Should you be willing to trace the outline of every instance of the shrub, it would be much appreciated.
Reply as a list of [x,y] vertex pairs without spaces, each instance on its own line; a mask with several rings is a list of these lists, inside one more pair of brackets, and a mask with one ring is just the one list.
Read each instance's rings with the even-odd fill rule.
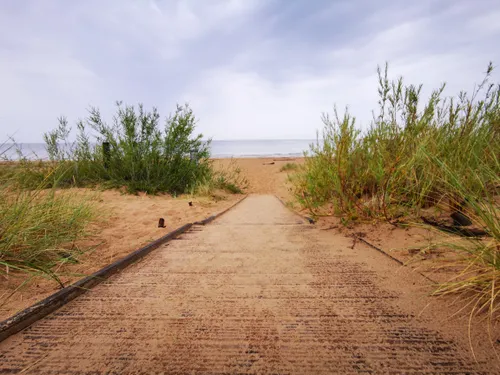
[[73,143],[67,142],[70,131],[66,118],[60,118],[58,128],[44,135],[51,163],[36,166],[33,162],[24,161],[26,173],[20,177],[25,179],[19,182],[24,186],[31,187],[37,184],[47,170],[58,170],[53,176],[52,185],[65,186],[86,186],[99,184],[106,188],[125,186],[129,192],[144,191],[150,193],[168,192],[174,194],[187,192],[211,174],[208,158],[210,154],[210,141],[204,142],[201,134],[194,135],[196,119],[189,105],[178,106],[174,114],[167,119],[164,128],[160,124],[160,115],[155,108],[148,112],[141,104],[136,108],[117,103],[118,110],[112,125],[105,123],[98,109],[92,107],[87,118],[77,123],[77,140]]
[[404,85],[402,77],[392,82],[388,80],[387,65],[384,74],[379,68],[379,112],[366,133],[356,129],[354,118],[347,112],[341,117],[335,109],[333,116],[324,115],[322,139],[311,145],[310,156],[306,156],[304,168],[293,177],[295,195],[299,202],[318,217],[326,210],[341,216],[344,222],[361,219],[380,219],[391,220],[403,214],[419,217],[422,209],[434,206],[442,211],[459,211],[469,217],[473,223],[487,234],[486,239],[473,238],[454,240],[442,245],[465,256],[456,261],[463,265],[463,270],[451,281],[440,286],[435,294],[472,293],[473,312],[488,309],[492,315],[497,309],[499,296],[500,268],[500,215],[498,201],[500,194],[500,85],[488,83],[493,69],[490,63],[484,80],[475,89],[471,96],[462,91],[457,98],[443,98],[444,85],[433,91],[426,103],[422,106],[421,95],[422,86]]
[[[421,86],[404,85],[402,77],[394,81],[389,81],[386,68],[384,75],[379,68],[379,80],[380,110],[368,131],[363,133],[355,127],[355,119],[347,112],[341,117],[335,109],[333,116],[324,115],[322,140],[311,146],[310,157],[306,158],[304,169],[295,180],[295,195],[302,205],[319,214],[323,206],[331,207],[335,213],[348,219],[381,217],[390,220],[403,209],[418,215],[420,209],[451,199],[447,178],[439,161],[449,167],[456,175],[464,177],[461,182],[471,195],[484,196],[484,184],[493,186],[500,171],[497,158],[500,153],[500,86],[487,83],[492,70],[490,65],[485,79],[470,96],[463,92],[455,99],[442,98],[443,86],[433,92],[425,105],[421,105]],[[470,178],[470,169],[481,175],[476,178]],[[484,173],[486,165],[492,173]],[[462,200],[466,197],[460,196],[453,199]]]

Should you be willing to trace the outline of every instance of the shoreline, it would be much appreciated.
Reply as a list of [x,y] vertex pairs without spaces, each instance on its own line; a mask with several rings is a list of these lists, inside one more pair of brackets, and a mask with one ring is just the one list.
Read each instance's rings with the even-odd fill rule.
[[[232,158],[260,158],[283,157],[300,157],[304,156],[304,152],[309,151],[311,145],[316,143],[318,139],[270,139],[266,140],[212,140],[210,147],[211,159]],[[0,154],[9,160],[16,161],[20,160],[18,150],[24,158],[33,161],[49,161],[45,143],[7,143],[5,144],[0,144]],[[62,151],[67,151],[71,152],[73,148],[72,141],[71,143],[58,145]]]

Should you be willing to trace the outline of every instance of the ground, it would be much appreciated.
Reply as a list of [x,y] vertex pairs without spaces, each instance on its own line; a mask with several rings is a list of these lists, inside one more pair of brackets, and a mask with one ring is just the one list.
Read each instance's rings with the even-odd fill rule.
[[[92,191],[85,189],[70,189],[71,191],[65,190],[61,193],[70,193],[76,191],[81,194],[90,194],[95,201],[99,215],[99,220],[90,230],[94,232],[92,236],[78,245],[83,249],[88,249],[88,253],[80,258],[80,263],[67,265],[58,271],[66,275],[61,278],[67,285],[123,257],[142,246],[189,222],[200,220],[229,207],[243,196],[217,192],[222,200],[215,200],[209,197],[196,197],[185,195],[174,198],[168,195],[158,196],[151,196],[143,194],[135,195],[124,194],[116,190],[100,192]],[[0,320],[4,319],[57,291],[59,287],[57,283],[52,280],[37,277],[16,291],[17,287],[25,280],[25,276],[13,274],[6,278],[0,277]],[[158,228],[159,218],[165,218],[165,228]],[[189,207],[190,200],[193,204]]]
[[[455,329],[455,323],[446,319],[446,309],[437,309],[426,295],[427,280],[365,246],[350,247],[350,239],[340,235],[334,236],[307,223],[271,195],[252,195],[216,221],[204,227],[197,226],[180,238],[160,248],[141,261],[23,331],[0,344],[0,373],[72,374],[97,373],[133,374],[168,373],[254,374],[259,373],[320,374],[380,373],[455,374],[493,373],[497,371],[491,350],[477,351],[477,364],[468,349],[466,337]],[[476,343],[484,350],[484,341]]]
[[[201,372],[208,367],[231,373],[288,372],[307,373],[363,371],[383,372],[383,366],[420,373],[419,366],[433,373],[461,373],[485,370],[497,371],[498,327],[489,325],[481,316],[469,320],[467,309],[457,312],[465,304],[459,299],[427,297],[435,288],[422,274],[441,281],[446,274],[431,271],[416,262],[404,267],[352,238],[352,234],[362,237],[406,263],[413,258],[407,247],[421,247],[429,241],[429,231],[418,228],[401,229],[388,224],[367,223],[345,228],[333,217],[322,218],[314,225],[299,224],[300,218],[271,197],[252,197],[208,227],[196,227],[187,235],[150,255],[142,262],[8,341],[0,349],[20,354],[5,365],[6,371],[16,371],[36,362],[47,369],[57,363],[61,352],[77,350],[75,359],[65,372],[75,371],[90,362],[100,369],[109,369],[101,357],[106,354],[117,373],[132,371],[127,356],[134,359],[148,373],[158,366],[171,372]],[[207,198],[130,196],[115,191],[101,193],[99,204],[108,217],[105,228],[99,232],[103,243],[77,272],[87,274],[122,257],[140,246],[187,222],[198,220],[233,204],[242,197],[229,195],[226,200],[216,202]],[[304,159],[235,159],[249,181],[248,193],[263,195],[273,194],[286,203],[292,200],[286,173],[280,170],[287,162],[302,163]],[[37,281],[38,288],[27,288],[2,309],[5,317],[55,291],[55,285]],[[56,332],[54,345],[42,350],[46,328]],[[148,354],[138,347],[143,345],[155,354],[149,367],[139,360]],[[130,327],[114,332],[109,320],[117,319]],[[88,349],[101,340],[104,344],[85,354],[78,354],[83,345]],[[98,329],[84,334],[88,319],[96,322]],[[96,320],[95,310],[88,305],[98,300],[101,318]],[[167,218],[167,229],[157,229],[158,217]],[[198,353],[193,361],[185,361],[186,350]],[[81,338],[73,340],[65,335],[76,330]],[[227,159],[214,161],[223,166],[232,162]],[[145,338],[141,343],[131,341],[135,335]],[[164,343],[174,355],[166,354],[160,343]],[[328,358],[334,358],[339,367],[332,368],[333,364]],[[124,349],[123,342],[131,344],[129,349]],[[480,365],[474,364],[473,352]],[[188,201],[194,201],[194,206],[189,208]],[[315,353],[308,358],[304,352]]]
[[[186,223],[203,219],[217,212],[222,211],[241,199],[241,195],[228,194],[220,191],[216,192],[216,199],[210,197],[183,195],[176,197],[165,195],[152,196],[146,194],[130,195],[117,190],[99,191],[88,189],[64,189],[62,193],[76,193],[90,195],[96,203],[100,221],[90,229],[95,233],[88,239],[79,244],[82,249],[90,249],[86,255],[80,258],[80,263],[76,265],[66,265],[58,271],[65,274],[62,279],[66,285],[94,272]],[[302,163],[304,159],[246,158],[242,159],[215,159],[216,166],[224,167],[235,163],[242,168],[243,175],[249,179],[248,193],[272,193],[285,200],[291,200],[290,193],[286,185],[287,172],[280,172],[280,167],[288,162]],[[18,289],[26,279],[25,275],[12,275],[6,278],[0,277],[0,321],[33,304],[60,289],[59,285],[53,280],[36,277]],[[165,218],[165,228],[158,228],[158,218]],[[187,205],[191,201],[193,206]]]
[[290,186],[287,182],[289,173],[280,169],[287,163],[303,164],[305,158],[239,158],[237,159],[219,159],[215,161],[216,165],[227,166],[233,162],[240,167],[244,176],[249,180],[249,184],[248,193],[265,194],[272,194],[277,196],[284,201],[291,201],[293,198],[290,190]]

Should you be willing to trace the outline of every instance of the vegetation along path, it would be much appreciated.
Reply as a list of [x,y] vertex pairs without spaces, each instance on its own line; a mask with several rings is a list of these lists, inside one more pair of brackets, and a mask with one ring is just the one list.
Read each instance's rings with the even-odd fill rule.
[[437,326],[419,316],[407,297],[407,288],[425,284],[426,280],[396,265],[383,255],[361,245],[352,246],[352,239],[334,236],[307,223],[284,207],[274,196],[253,195],[213,223],[204,227],[196,226],[189,232],[152,253],[141,261],[21,332],[0,343],[0,373],[72,374],[233,373],[328,374],[335,373],[454,374],[483,372],[483,364],[472,361],[465,345],[458,344]]

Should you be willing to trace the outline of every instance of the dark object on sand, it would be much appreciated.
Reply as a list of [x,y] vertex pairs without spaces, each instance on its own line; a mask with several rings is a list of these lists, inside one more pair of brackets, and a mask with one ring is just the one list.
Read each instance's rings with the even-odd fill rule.
[[193,206],[193,204],[190,200],[189,205],[189,206]]
[[164,218],[160,218],[159,220],[158,227],[161,228],[165,228],[165,222]]
[[445,232],[456,234],[466,237],[477,237],[488,236],[489,234],[483,230],[479,229],[471,228],[463,228],[459,226],[452,226],[446,225],[430,219],[424,217],[420,217],[426,224],[434,226],[441,230]]
[[266,162],[262,164],[264,165],[273,165],[276,163],[273,161],[271,162]]
[[455,211],[457,212],[454,212],[450,215],[453,220],[454,227],[455,226],[468,226],[472,225],[472,222],[468,216],[459,211]]
[[310,224],[315,224],[315,220],[309,217],[305,217],[308,221]]

